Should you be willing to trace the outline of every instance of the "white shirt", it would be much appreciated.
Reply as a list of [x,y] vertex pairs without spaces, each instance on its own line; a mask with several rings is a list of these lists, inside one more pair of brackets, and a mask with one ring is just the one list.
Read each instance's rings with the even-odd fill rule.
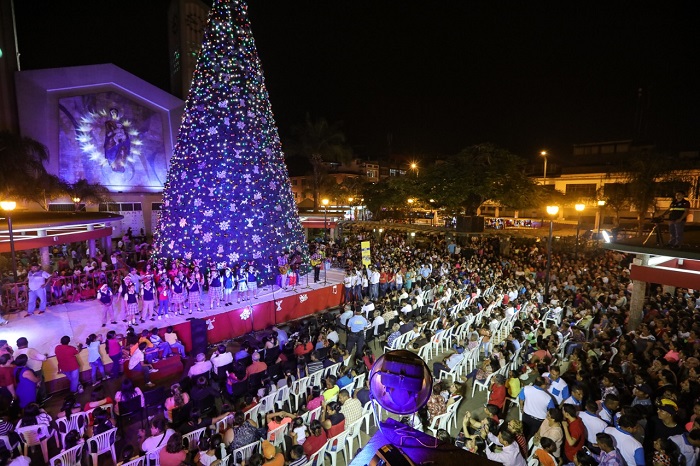
[[416,301],[416,305],[418,308],[422,308],[424,304],[421,294],[419,294],[415,296]]
[[227,351],[222,354],[215,353],[210,359],[212,365],[215,371],[218,371],[218,368],[226,365],[233,362],[233,355]]
[[326,337],[327,339],[333,341],[336,345],[339,341],[339,336],[337,332],[338,331],[332,330]]
[[686,466],[696,466],[699,452],[698,453],[698,448],[690,444],[687,440],[687,434],[673,435],[669,439],[678,445],[680,452],[686,459]]
[[376,337],[378,329],[379,325],[384,324],[385,322],[385,320],[380,316],[376,316],[372,322],[372,326],[374,329],[374,334]]
[[412,307],[410,303],[408,303],[402,307],[401,310],[402,313],[407,314],[413,311]]
[[203,361],[201,362],[197,362],[189,369],[188,374],[189,377],[192,378],[205,373],[209,372],[212,368],[212,363],[209,361]]
[[41,270],[35,272],[28,272],[28,286],[31,291],[36,291],[45,285],[47,279],[52,276],[45,271]]
[[609,425],[599,417],[586,411],[582,411],[578,413],[578,417],[582,420],[586,428],[588,440],[591,443],[597,443],[596,434],[604,431]]
[[347,326],[347,322],[353,315],[353,314],[352,310],[346,310],[340,315],[339,319],[341,324],[345,326],[346,324]]
[[371,312],[375,310],[375,306],[373,302],[370,301],[363,305],[361,309],[367,318],[369,318]]
[[34,372],[41,371],[43,363],[46,359],[46,356],[33,348],[23,348],[18,350],[14,352],[14,358],[21,354],[25,354],[28,358],[26,366]]
[[533,385],[530,385],[522,388],[518,398],[524,401],[523,408],[523,412],[537,419],[545,420],[548,409],[555,406],[552,398],[548,392],[540,388]]
[[129,360],[129,365],[128,363],[129,370],[133,370],[139,363],[143,363],[144,359],[144,355],[142,351],[138,349],[131,355],[131,356]]
[[377,271],[373,271],[370,276],[370,284],[378,284],[380,279],[380,273]]
[[485,451],[487,458],[493,461],[499,462],[507,466],[526,466],[526,462],[521,453],[517,442],[514,442],[507,446],[504,446],[501,452],[492,452],[488,447]]
[[618,428],[614,427],[607,427],[604,432],[612,436],[614,440],[615,446],[625,461],[627,466],[635,466],[645,464],[644,451],[641,443],[637,440],[629,433]]
[[171,429],[167,429],[165,434],[158,434],[154,436],[148,437],[143,443],[141,447],[142,451],[148,452],[153,450],[159,446],[163,446],[167,444],[168,440],[175,432],[175,431]]

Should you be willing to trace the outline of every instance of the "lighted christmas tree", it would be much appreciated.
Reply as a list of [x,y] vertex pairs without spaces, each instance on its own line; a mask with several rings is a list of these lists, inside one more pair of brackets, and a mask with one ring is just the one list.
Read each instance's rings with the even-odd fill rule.
[[275,258],[283,251],[301,246],[306,251],[302,230],[265,84],[261,65],[252,35],[245,2],[236,0],[216,0],[209,15],[202,47],[189,93],[176,147],[172,157],[165,187],[163,205],[156,234],[155,249],[157,258],[180,258],[188,260],[210,260],[231,265],[245,261],[254,261],[263,273],[276,268]]

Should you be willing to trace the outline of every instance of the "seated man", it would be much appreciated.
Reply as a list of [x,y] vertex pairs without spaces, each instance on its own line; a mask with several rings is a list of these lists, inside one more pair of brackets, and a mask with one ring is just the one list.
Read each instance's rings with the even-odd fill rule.
[[185,348],[181,341],[179,340],[177,335],[174,331],[172,326],[168,326],[164,335],[165,341],[170,345],[171,349],[178,352],[182,358],[186,358]]
[[196,355],[196,362],[190,368],[188,372],[188,376],[193,379],[200,375],[205,374],[211,371],[212,365],[210,361],[207,361],[205,356],[202,352]]
[[435,362],[433,366],[433,372],[435,377],[439,378],[441,370],[442,371],[448,372],[458,365],[464,357],[464,347],[458,346],[455,352],[451,352],[448,355],[444,357],[442,362]]
[[155,348],[156,348],[160,351],[163,358],[167,358],[173,354],[170,344],[162,340],[158,333],[158,328],[153,328],[150,333],[149,339]]
[[254,352],[252,355],[252,364],[246,368],[246,374],[245,378],[247,379],[251,375],[265,371],[267,368],[267,363],[260,361],[260,353]]

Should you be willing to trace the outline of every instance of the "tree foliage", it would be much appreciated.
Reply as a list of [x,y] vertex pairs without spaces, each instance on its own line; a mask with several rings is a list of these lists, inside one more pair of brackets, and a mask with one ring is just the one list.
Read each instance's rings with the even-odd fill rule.
[[503,206],[518,209],[532,207],[545,195],[525,173],[525,161],[518,156],[492,144],[480,144],[469,147],[426,170],[425,175],[419,179],[424,196],[436,200],[435,204],[455,213],[475,214],[477,210],[485,201],[490,200],[497,202]]
[[2,168],[0,172],[0,189],[3,197],[34,201],[28,194],[37,187],[38,181],[47,175],[44,164],[49,158],[48,149],[38,141],[3,130],[0,134],[0,164]]
[[326,164],[330,162],[344,163],[352,159],[352,151],[346,143],[345,135],[340,129],[340,123],[329,124],[325,118],[314,120],[307,114],[303,125],[295,127],[293,131],[294,137],[287,145],[287,151],[291,154],[306,157],[311,165],[312,169],[312,192],[314,204],[314,210],[318,209],[322,186],[324,182],[324,175],[327,171]]

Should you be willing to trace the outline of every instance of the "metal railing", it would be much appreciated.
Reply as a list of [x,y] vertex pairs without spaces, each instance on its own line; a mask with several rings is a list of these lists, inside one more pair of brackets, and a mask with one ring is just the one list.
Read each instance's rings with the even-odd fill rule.
[[[128,270],[120,269],[85,273],[78,275],[62,276],[54,274],[47,280],[48,284],[46,288],[47,294],[47,302],[48,306],[95,299],[98,288],[106,282],[115,293],[123,276],[128,275]],[[28,293],[28,281],[2,285],[0,311],[5,312],[13,312],[27,309]]]

